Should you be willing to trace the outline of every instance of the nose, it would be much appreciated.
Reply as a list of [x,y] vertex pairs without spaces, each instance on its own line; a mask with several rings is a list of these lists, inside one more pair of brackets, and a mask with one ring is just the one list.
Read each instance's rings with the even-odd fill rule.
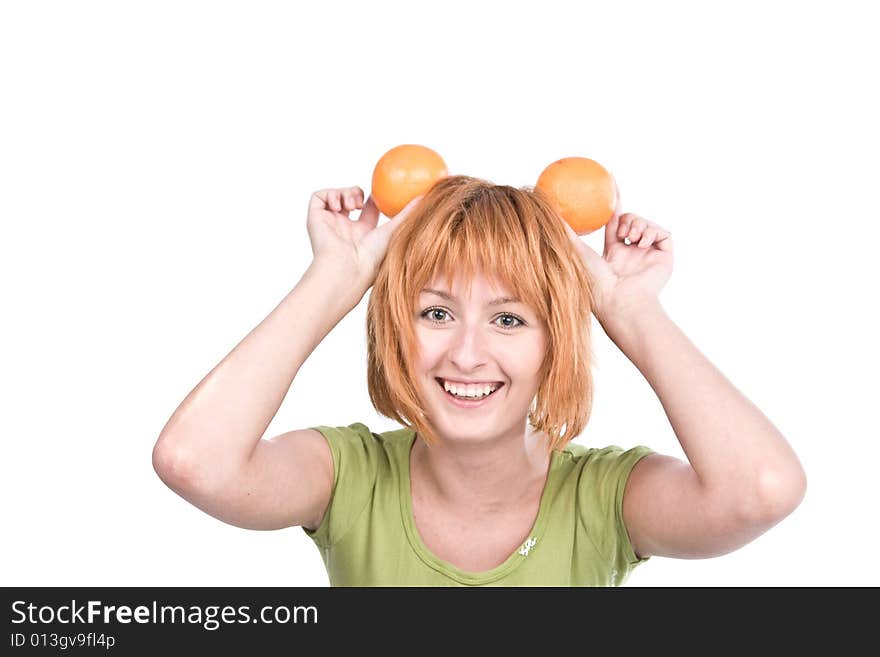
[[478,369],[488,361],[488,339],[485,326],[463,326],[453,332],[449,349],[449,359],[453,366],[463,373],[473,372]]

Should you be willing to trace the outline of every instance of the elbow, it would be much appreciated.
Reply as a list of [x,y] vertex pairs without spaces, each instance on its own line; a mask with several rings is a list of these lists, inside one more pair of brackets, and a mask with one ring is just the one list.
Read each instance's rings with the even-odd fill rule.
[[807,480],[805,472],[799,462],[795,462],[786,468],[779,468],[769,469],[761,473],[759,480],[757,499],[753,509],[762,519],[772,522],[778,522],[793,512],[800,504],[805,496],[807,488]]
[[166,485],[177,491],[188,488],[195,477],[191,458],[187,457],[183,449],[166,438],[160,436],[152,451],[152,465],[155,472]]
[[228,464],[221,464],[219,459],[207,457],[203,452],[189,443],[182,443],[178,440],[166,435],[159,438],[152,452],[152,466],[159,478],[170,488],[188,499],[194,494],[212,494],[223,487],[238,473],[238,469]]

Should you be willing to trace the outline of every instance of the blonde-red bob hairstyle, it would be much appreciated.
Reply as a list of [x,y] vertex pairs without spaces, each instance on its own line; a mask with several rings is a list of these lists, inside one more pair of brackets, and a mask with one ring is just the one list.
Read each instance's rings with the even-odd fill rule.
[[372,288],[366,319],[368,346],[368,390],[374,409],[418,433],[429,446],[438,440],[419,389],[413,367],[418,353],[415,325],[419,292],[438,274],[451,283],[461,276],[468,293],[475,273],[484,273],[514,292],[542,321],[548,332],[547,350],[539,376],[539,387],[528,414],[528,422],[539,432],[547,432],[547,450],[560,449],[584,429],[592,408],[592,355],[590,331],[593,302],[590,272],[572,243],[562,219],[539,190],[498,185],[474,177],[459,175],[444,177],[433,186],[392,236]]

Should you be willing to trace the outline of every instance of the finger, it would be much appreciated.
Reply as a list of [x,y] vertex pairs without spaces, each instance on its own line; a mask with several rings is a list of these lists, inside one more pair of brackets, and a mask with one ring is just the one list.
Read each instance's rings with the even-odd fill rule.
[[363,205],[363,208],[358,218],[358,222],[362,223],[371,228],[376,228],[379,218],[380,213],[375,201],[371,195]]
[[342,208],[341,195],[339,189],[332,189],[327,191],[326,200],[326,208],[335,212],[341,212]]
[[425,195],[423,194],[414,198],[409,202],[404,207],[393,219],[397,220],[398,219],[402,220],[411,215],[415,208],[418,206]]
[[334,190],[338,195],[339,204],[338,209],[334,204],[333,209],[338,212],[348,215],[353,211],[361,207],[363,203],[363,192],[358,186],[342,188]]
[[580,241],[580,246],[579,251],[582,253],[591,274],[595,276],[597,273],[602,271],[606,263],[602,256],[601,256],[584,241]]
[[643,232],[646,227],[645,221],[641,217],[635,216],[631,223],[630,231],[628,233],[626,237],[629,239],[631,243],[637,242],[641,237]]
[[657,236],[657,229],[649,225],[644,231],[642,236],[637,246],[642,249],[646,249],[650,247],[654,241]]
[[330,210],[336,212],[349,212],[357,208],[363,195],[363,191],[358,187],[351,187],[347,188],[329,188],[316,191],[311,197],[310,202],[309,209],[326,210]]
[[356,187],[351,187],[341,190],[345,211],[350,212],[363,206],[363,191],[360,187],[354,186]]
[[376,230],[381,232],[384,238],[390,239],[390,237],[407,218],[412,215],[414,210],[419,204],[424,195],[420,195],[409,202],[406,206],[386,223]]
[[672,253],[674,249],[673,246],[673,242],[671,236],[671,232],[663,230],[658,235],[654,243],[654,247],[665,252]]
[[627,236],[632,226],[632,222],[635,215],[627,213],[620,216],[618,229],[616,233],[617,240],[620,241]]
[[606,225],[605,230],[604,238],[605,253],[607,253],[610,247],[619,241],[618,234],[622,208],[620,198],[619,188],[616,188],[616,202],[614,211],[612,217]]
[[315,191],[310,198],[309,207],[309,211],[316,210],[325,210],[327,207],[327,194],[333,190],[326,189]]

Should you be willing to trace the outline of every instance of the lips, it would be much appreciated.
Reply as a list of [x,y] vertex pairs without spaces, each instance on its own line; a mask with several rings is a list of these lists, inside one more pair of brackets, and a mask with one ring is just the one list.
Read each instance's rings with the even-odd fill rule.
[[489,401],[504,385],[503,383],[498,383],[494,391],[488,395],[482,397],[478,399],[468,400],[456,397],[449,392],[445,390],[442,379],[437,378],[436,380],[445,397],[455,404],[462,407],[476,407],[481,406]]
[[497,387],[504,385],[502,382],[498,381],[487,382],[471,383],[470,384],[466,383],[456,382],[451,379],[444,379],[440,377],[435,377],[435,380],[442,386],[444,385],[444,381],[449,381],[450,383],[454,383],[461,386],[468,385],[489,385]]

